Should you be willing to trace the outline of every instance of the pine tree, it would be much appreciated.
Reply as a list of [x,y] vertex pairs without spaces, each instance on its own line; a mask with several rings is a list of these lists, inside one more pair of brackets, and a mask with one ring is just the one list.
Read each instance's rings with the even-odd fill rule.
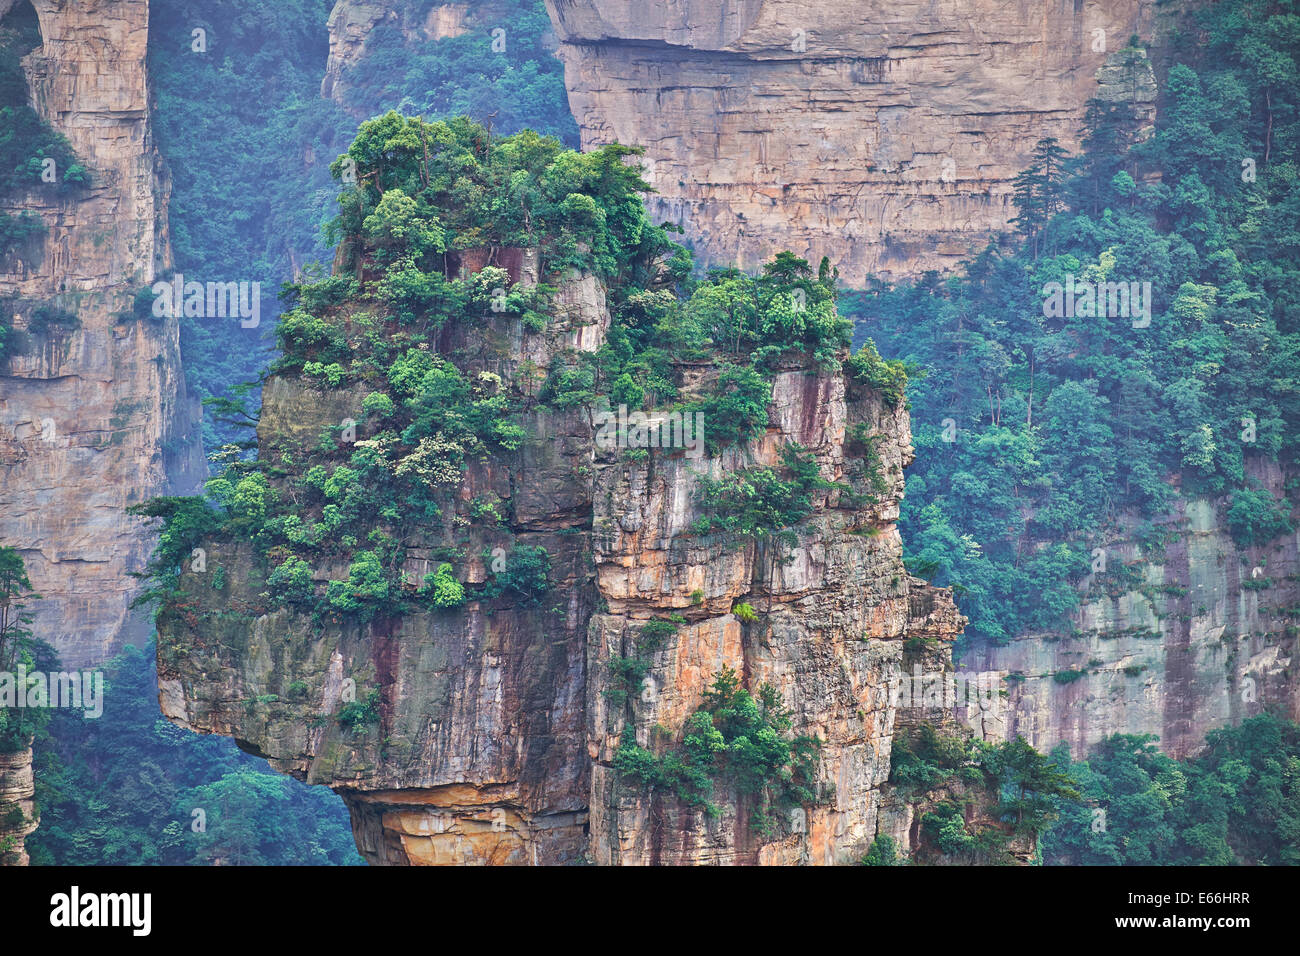
[[0,671],[11,671],[19,649],[32,634],[27,627],[33,619],[25,611],[27,600],[41,597],[34,593],[21,556],[14,548],[0,546]]
[[1038,258],[1040,251],[1040,236],[1053,217],[1065,208],[1064,189],[1066,151],[1059,146],[1056,138],[1048,136],[1039,140],[1034,148],[1030,165],[1013,180],[1014,192],[1013,201],[1020,213],[1011,221],[1031,240],[1034,259]]

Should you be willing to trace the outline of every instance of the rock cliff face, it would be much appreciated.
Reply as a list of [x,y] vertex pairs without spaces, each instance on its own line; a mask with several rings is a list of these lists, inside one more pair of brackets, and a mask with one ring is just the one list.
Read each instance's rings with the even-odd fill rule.
[[[1159,525],[1160,540],[1140,547],[1128,526],[1100,545],[1106,564],[1089,577],[1085,600],[1068,634],[1022,634],[1005,647],[976,646],[962,659],[966,668],[1005,671],[1010,677],[1008,706],[979,727],[984,736],[995,740],[1020,734],[1044,752],[1064,740],[1078,757],[1100,739],[1115,733],[1157,734],[1162,749],[1177,757],[1197,752],[1207,731],[1268,711],[1292,720],[1300,719],[1297,636],[1300,632],[1300,534],[1290,533],[1266,545],[1242,549],[1232,540],[1221,517],[1226,501],[1190,498]],[[1259,483],[1281,497],[1286,477],[1275,465],[1256,472]]]
[[32,769],[33,754],[30,746],[14,753],[0,753],[0,866],[26,866],[29,861],[24,839],[38,828],[39,817],[34,800],[34,781]]
[[[793,365],[777,373],[765,437],[711,459],[660,450],[641,462],[596,446],[590,411],[535,409],[524,417],[529,438],[516,459],[470,465],[460,491],[461,506],[492,492],[511,507],[514,546],[543,546],[551,556],[550,586],[540,603],[500,596],[448,611],[410,614],[352,626],[264,610],[261,578],[245,550],[214,545],[206,559],[227,569],[220,590],[203,574],[182,575],[183,598],[160,615],[159,672],[163,713],[183,727],[231,736],[288,774],[338,790],[350,806],[359,848],[370,862],[397,864],[468,863],[833,863],[856,859],[873,841],[896,715],[887,686],[898,677],[907,638],[930,639],[947,667],[947,646],[964,625],[947,593],[906,575],[896,526],[904,466],[912,459],[908,414],[843,375]],[[629,784],[610,766],[626,725],[643,746],[659,733],[677,734],[723,666],[733,668],[750,688],[769,681],[792,714],[795,732],[821,737],[820,800],[767,837],[749,827],[749,806],[731,795],[717,818]],[[861,499],[840,488],[820,492],[787,563],[757,544],[728,549],[719,537],[693,533],[700,477],[780,460],[780,448],[795,441],[813,453],[821,476],[862,494],[868,483],[863,436],[872,436],[886,490]],[[563,279],[546,333],[527,332],[516,319],[494,318],[486,331],[448,327],[438,351],[517,384],[568,350],[595,350],[611,323],[601,282],[587,274]],[[276,376],[266,386],[258,439],[263,456],[289,454],[347,417],[359,418],[360,394],[314,391],[295,376]],[[642,689],[625,708],[611,663],[629,655],[647,622],[675,614],[681,621],[653,652]],[[458,546],[469,561],[468,584],[486,581],[494,534],[453,519],[470,538]],[[379,714],[372,730],[345,729],[336,718],[343,701],[373,700]],[[418,580],[446,540],[431,535],[427,554],[408,569]],[[758,612],[748,624],[732,610],[741,600]],[[705,379],[716,370],[702,365],[691,372]]]
[[357,65],[363,55],[366,37],[379,24],[387,19],[399,21],[398,15],[382,3],[368,3],[363,0],[337,2],[328,21],[330,47],[325,76],[322,81],[321,96],[343,103],[346,90],[343,75],[346,70]]
[[[132,317],[133,294],[168,266],[167,185],[150,137],[145,67],[148,3],[144,0],[35,0],[43,44],[23,60],[34,109],[67,139],[94,179],[89,189],[64,193],[32,189],[4,210],[38,213],[48,228],[43,241],[0,264],[0,296],[10,296],[15,329],[27,330],[37,306],[52,305],[76,315],[78,326],[26,331],[6,367],[0,367],[0,541],[21,551],[33,584],[45,599],[35,605],[35,632],[55,645],[66,665],[77,666],[100,660],[128,642],[148,638],[149,614],[127,610],[138,586],[127,573],[141,569],[153,544],[138,520],[124,515],[124,507],[175,487],[190,488],[204,465],[196,441],[196,410],[186,396],[180,369],[177,322]],[[0,21],[14,9],[16,0],[0,0]]]
[[754,267],[785,247],[814,262],[826,254],[850,285],[870,274],[894,278],[954,267],[1013,218],[1012,180],[1023,168],[1035,142],[1047,134],[1075,146],[1086,101],[1098,93],[1150,104],[1155,91],[1144,62],[1124,66],[1108,60],[1135,34],[1149,40],[1154,5],[1147,0],[1065,0],[949,3],[771,0],[696,0],[649,4],[633,0],[546,0],[561,41],[570,101],[585,147],[615,141],[646,146],[657,196],[650,202],[653,216],[682,225],[700,261]]

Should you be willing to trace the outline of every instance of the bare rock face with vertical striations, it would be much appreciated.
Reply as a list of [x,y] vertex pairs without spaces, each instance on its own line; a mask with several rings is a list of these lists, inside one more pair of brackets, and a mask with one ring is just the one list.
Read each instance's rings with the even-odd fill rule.
[[1024,167],[1035,142],[1046,134],[1074,147],[1086,102],[1093,95],[1125,95],[1148,106],[1155,94],[1147,69],[1103,68],[1134,34],[1149,39],[1154,6],[1149,0],[1098,0],[932,3],[847,0],[691,0],[648,4],[637,0],[546,0],[561,42],[569,96],[585,147],[614,141],[645,146],[657,195],[650,203],[654,219],[681,224],[700,261],[752,268],[785,247],[814,262],[826,254],[850,285],[871,274],[890,279],[950,268],[979,249],[1013,217],[1012,180]]
[[[647,694],[643,694],[631,726],[637,742],[648,747],[659,728],[683,725],[722,666],[732,667],[750,683],[776,686],[800,733],[821,738],[823,802],[798,814],[792,833],[774,841],[751,832],[751,805],[743,799],[725,804],[718,819],[658,793],[648,796],[622,786],[610,762],[628,722],[621,709],[610,705],[609,685],[593,678],[587,691],[589,739],[594,755],[591,807],[592,861],[604,864],[833,864],[857,858],[875,838],[879,789],[888,777],[894,717],[889,688],[899,674],[904,638],[917,635],[926,619],[912,610],[930,599],[941,608],[943,640],[951,641],[963,626],[949,595],[905,573],[896,526],[904,466],[912,460],[907,413],[844,377],[798,366],[778,373],[774,386],[769,432],[753,452],[758,464],[777,465],[782,447],[797,443],[816,457],[823,478],[862,491],[861,446],[848,436],[861,423],[875,442],[887,488],[871,505],[861,505],[848,490],[828,492],[805,523],[789,556],[774,553],[772,543],[735,550],[688,532],[703,512],[697,504],[700,474],[716,478],[746,465],[733,453],[700,464],[675,459],[650,468],[604,468],[599,474],[593,529],[598,586],[609,611],[592,619],[588,659],[589,675],[608,673],[610,657],[633,655],[635,630],[649,618],[678,612],[688,621],[653,654]],[[749,603],[762,616],[749,625],[730,611],[737,602]]]
[[[148,638],[149,613],[127,610],[139,587],[128,573],[143,568],[153,539],[124,508],[173,487],[190,488],[204,467],[197,443],[197,410],[187,398],[180,374],[177,321],[132,316],[133,296],[168,265],[167,184],[150,136],[145,64],[148,11],[147,0],[34,0],[43,43],[22,60],[34,109],[65,137],[93,180],[89,187],[62,192],[32,188],[3,211],[36,213],[44,220],[47,235],[0,263],[0,293],[20,334],[16,351],[0,369],[0,543],[19,549],[41,601],[34,605],[36,632],[55,646],[68,666],[100,661],[126,643]],[[76,316],[76,322],[29,329],[37,307],[53,307]],[[0,0],[0,23],[30,11],[28,0]]]
[[[460,519],[469,503],[494,493],[510,509],[513,546],[544,547],[550,556],[549,588],[543,601],[508,592],[443,611],[419,611],[359,624],[267,609],[262,580],[244,545],[212,543],[207,574],[183,573],[180,596],[159,615],[159,688],[165,715],[183,727],[231,736],[283,772],[336,789],[350,808],[359,848],[371,863],[830,864],[857,860],[875,837],[895,718],[889,692],[909,637],[931,638],[948,667],[948,646],[964,625],[948,592],[910,577],[903,567],[896,521],[911,444],[907,411],[844,373],[795,359],[777,372],[764,435],[712,458],[663,449],[639,460],[597,445],[590,410],[537,407],[522,416],[528,437],[518,454],[469,464],[450,525],[462,529],[467,585],[487,581],[495,533]],[[791,715],[793,732],[821,739],[816,802],[769,833],[753,828],[749,798],[719,789],[716,815],[629,781],[612,766],[625,731],[642,744],[664,731],[676,735],[725,666],[752,688],[768,682]],[[536,333],[509,316],[447,327],[437,348],[473,373],[492,372],[511,384],[544,372],[563,353],[598,349],[611,322],[603,282],[589,273],[560,278],[547,329]],[[790,443],[805,447],[825,480],[787,555],[766,543],[699,531],[701,481],[746,467],[777,464]],[[280,373],[268,381],[259,431],[260,454],[281,460],[348,416],[359,419],[359,390],[317,391],[296,374]],[[649,657],[644,685],[631,702],[615,677],[614,657],[633,657],[637,638],[650,621],[678,621]],[[374,705],[374,725],[348,728],[337,719],[348,689]],[[430,532],[428,547],[407,560],[413,580],[433,569],[435,552],[451,540]],[[703,380],[717,370],[706,362],[690,371]],[[211,579],[215,564],[226,569],[219,587]],[[338,579],[347,568],[318,571]]]
[[[1300,647],[1300,532],[1290,531],[1269,542],[1243,548],[1234,542],[1221,516],[1229,504],[1222,498],[1194,497],[1181,501],[1154,526],[1162,546],[1154,557],[1144,548],[1140,521],[1129,514],[1100,541],[1107,561],[1086,578],[1081,605],[1072,622],[1072,634],[1021,634],[1002,647],[979,641],[967,652],[964,662],[969,668],[996,670],[1010,675],[1008,706],[978,728],[983,737],[996,740],[1022,736],[1044,753],[1064,741],[1078,757],[1114,733],[1155,734],[1163,751],[1180,758],[1202,749],[1207,732],[1265,712],[1300,721],[1300,683],[1295,676]],[[1279,498],[1284,496],[1288,475],[1275,464],[1254,463],[1251,477]]]

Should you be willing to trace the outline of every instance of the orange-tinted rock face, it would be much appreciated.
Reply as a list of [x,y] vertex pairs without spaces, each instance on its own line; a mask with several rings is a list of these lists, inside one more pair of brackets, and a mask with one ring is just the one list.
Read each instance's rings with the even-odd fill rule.
[[[694,464],[677,458],[646,468],[619,467],[601,472],[594,526],[598,583],[610,612],[593,618],[588,656],[588,723],[594,763],[591,800],[592,860],[599,863],[838,863],[859,857],[874,838],[880,786],[888,776],[894,712],[887,687],[899,674],[904,639],[912,634],[911,598],[929,587],[904,572],[895,520],[902,491],[902,467],[912,459],[907,413],[885,406],[876,394],[849,387],[841,376],[795,368],[776,377],[769,435],[752,450],[758,464],[776,464],[781,446],[794,441],[815,455],[825,479],[861,490],[862,470],[845,437],[852,423],[866,423],[874,436],[889,489],[870,505],[850,504],[847,494],[824,494],[817,512],[801,525],[798,544],[775,562],[769,545],[726,551],[723,541],[691,535],[688,529],[702,513],[696,492],[700,473],[716,477],[745,464],[735,452]],[[609,658],[631,656],[640,623],[677,611],[690,621],[652,655],[653,666],[630,720],[639,744],[652,747],[658,727],[679,728],[700,705],[705,691],[724,665],[744,675],[751,687],[770,682],[794,716],[797,732],[822,739],[821,775],[827,797],[820,805],[796,811],[775,840],[750,832],[750,805],[730,799],[717,819],[658,795],[650,797],[621,783],[610,765],[629,717],[610,700]],[[946,591],[937,596],[947,613],[945,639],[951,641],[963,626]],[[760,619],[746,625],[730,611],[739,600],[757,609]]]
[[[1012,184],[1037,140],[1047,134],[1073,146],[1088,98],[1098,93],[1098,69],[1135,34],[1149,40],[1153,5],[1147,0],[1089,0],[1085,2],[880,2],[876,0],[692,0],[670,4],[623,0],[547,0],[566,65],[566,82],[584,146],[614,141],[645,146],[657,195],[650,203],[656,218],[681,224],[702,261],[754,268],[783,248],[816,262],[825,254],[851,285],[871,274],[893,278],[952,266],[981,247],[1013,217]],[[1153,90],[1141,75],[1135,97],[1148,102]]]
[[[176,320],[119,319],[132,308],[132,296],[168,264],[166,189],[150,137],[145,69],[148,4],[143,0],[35,0],[44,45],[23,60],[35,109],[65,136],[94,179],[91,188],[64,193],[34,188],[4,211],[26,210],[40,215],[49,229],[44,241],[0,264],[0,296],[18,295],[14,327],[25,330],[37,305],[53,304],[76,315],[79,327],[23,335],[6,368],[0,365],[0,543],[21,551],[35,589],[45,597],[35,605],[35,631],[58,649],[65,664],[75,666],[101,660],[129,640],[142,641],[149,633],[148,613],[127,610],[139,586],[127,573],[142,569],[153,540],[124,508],[173,487],[190,488],[203,465],[197,444],[196,410],[186,397],[181,377]],[[11,10],[12,0],[0,0],[0,18]]]
[[[1146,118],[1153,115],[1157,85],[1145,52],[1128,46],[1130,36],[1159,42],[1155,5],[1145,0],[992,4],[977,0],[940,4],[786,0],[644,4],[626,0],[551,0],[549,8],[562,44],[571,103],[586,146],[615,140],[646,146],[655,216],[681,224],[700,261],[754,266],[786,247],[813,261],[826,254],[847,284],[953,267],[1010,224],[1012,183],[1039,137],[1051,135],[1073,150],[1089,97],[1130,101]],[[1223,502],[1192,499],[1165,516],[1147,516],[1177,537],[1167,560],[1141,568],[1142,583],[1111,594],[1104,574],[1088,579],[1082,609],[1062,633],[1019,634],[1005,647],[974,645],[962,664],[967,670],[1009,673],[1007,706],[976,722],[989,740],[1023,735],[1043,751],[1067,741],[1077,756],[1112,733],[1155,733],[1168,753],[1182,755],[1198,750],[1207,731],[1267,710],[1296,717],[1300,710],[1293,663],[1300,649],[1287,609],[1296,605],[1296,534],[1240,554],[1221,519]],[[1100,540],[1115,561],[1140,562],[1131,525]],[[1274,471],[1256,477],[1280,496],[1288,476]],[[1062,670],[1086,674],[1073,682],[1054,680]]]

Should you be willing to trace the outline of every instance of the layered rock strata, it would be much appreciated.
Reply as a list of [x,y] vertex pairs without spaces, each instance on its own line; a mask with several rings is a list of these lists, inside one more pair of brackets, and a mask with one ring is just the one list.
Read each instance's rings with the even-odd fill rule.
[[24,840],[38,828],[39,817],[34,800],[35,787],[32,768],[33,752],[30,746],[12,753],[0,753],[0,866],[24,866],[30,863]]
[[[35,0],[43,44],[23,59],[33,106],[69,143],[94,180],[84,189],[33,188],[8,203],[3,211],[35,213],[45,222],[46,234],[0,264],[0,293],[19,332],[16,352],[0,370],[0,543],[19,549],[41,601],[34,604],[35,632],[55,646],[67,666],[99,662],[126,643],[148,639],[149,613],[128,610],[139,584],[128,573],[142,569],[153,539],[124,508],[170,489],[192,487],[203,467],[196,430],[197,411],[181,378],[177,320],[136,317],[132,297],[168,265],[167,182],[150,135],[145,62],[149,4],[144,0]],[[75,315],[75,323],[32,323],[42,306]],[[15,5],[14,0],[0,0],[0,23]]]
[[1053,136],[1068,148],[1076,147],[1087,99],[1095,95],[1130,98],[1147,110],[1155,97],[1148,67],[1121,54],[1132,34],[1150,40],[1155,6],[1146,0],[1073,0],[944,3],[775,0],[695,0],[650,5],[637,0],[546,0],[561,43],[570,101],[585,147],[614,141],[645,146],[657,195],[649,202],[655,218],[680,224],[702,262],[756,267],[785,247],[814,262],[826,254],[851,286],[870,276],[896,278],[950,268],[982,247],[1015,216],[1012,184],[1040,137]]

